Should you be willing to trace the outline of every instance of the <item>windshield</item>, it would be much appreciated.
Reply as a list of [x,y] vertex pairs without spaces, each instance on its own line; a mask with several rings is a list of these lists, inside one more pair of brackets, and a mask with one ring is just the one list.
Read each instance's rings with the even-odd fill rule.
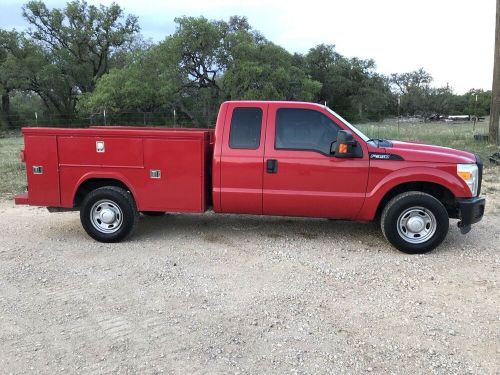
[[326,107],[327,110],[336,117],[340,120],[347,126],[348,126],[350,130],[351,130],[360,137],[363,141],[368,142],[370,138],[368,137],[364,134],[358,129],[352,125],[338,114],[330,108]]

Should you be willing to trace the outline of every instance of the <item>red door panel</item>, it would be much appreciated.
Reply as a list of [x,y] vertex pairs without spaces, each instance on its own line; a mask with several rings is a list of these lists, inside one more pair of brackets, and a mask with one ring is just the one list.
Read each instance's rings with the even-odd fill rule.
[[[365,145],[363,158],[355,159],[340,159],[314,151],[275,149],[275,127],[276,111],[280,108],[288,107],[295,108],[293,104],[278,104],[269,105],[268,120],[264,164],[269,160],[276,160],[276,173],[264,173],[263,186],[263,213],[270,215],[280,215],[322,217],[345,219],[350,219],[354,218],[364,202],[368,174],[369,162]],[[345,128],[325,110],[324,114],[341,128]],[[307,108],[307,104],[301,103],[299,108]],[[311,106],[311,110],[318,110],[317,106]]]
[[29,204],[33,205],[50,206],[58,206],[60,202],[57,147],[56,136],[40,136],[30,135],[25,137],[25,147],[26,169],[29,199]]
[[[220,167],[221,174],[220,189],[221,212],[235,213],[262,214],[262,185],[263,163],[265,136],[265,128],[268,103],[240,103],[237,105],[233,104],[229,104],[226,115],[223,134]],[[232,148],[230,144],[230,134],[231,122],[235,108],[257,108],[261,110],[262,116],[260,134],[258,138],[258,145],[255,149],[236,148]]]

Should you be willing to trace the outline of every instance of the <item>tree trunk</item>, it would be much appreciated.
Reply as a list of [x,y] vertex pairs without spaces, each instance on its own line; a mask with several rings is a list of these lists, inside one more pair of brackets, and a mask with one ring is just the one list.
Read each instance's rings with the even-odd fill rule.
[[179,108],[181,111],[183,113],[188,116],[188,117],[193,123],[194,127],[199,127],[199,124],[197,120],[195,115],[187,108],[186,107],[182,101],[183,100],[179,100],[174,102],[174,106]]
[[500,108],[500,0],[497,0],[496,5],[496,13],[495,44],[494,63],[493,80],[492,93],[489,128],[489,141],[491,144],[498,145],[499,126]]
[[1,110],[3,119],[8,128],[12,128],[12,120],[10,114],[10,100],[9,91],[5,90],[2,94],[2,99]]

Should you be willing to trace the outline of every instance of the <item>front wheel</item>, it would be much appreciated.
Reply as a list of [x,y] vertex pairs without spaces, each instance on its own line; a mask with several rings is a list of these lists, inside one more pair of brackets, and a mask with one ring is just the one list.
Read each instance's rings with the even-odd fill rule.
[[423,192],[411,191],[395,196],[385,207],[381,216],[381,228],[384,235],[391,244],[401,251],[410,254],[416,254],[429,252],[438,246],[445,238],[448,232],[449,226],[449,220],[447,211],[440,201],[428,194]]
[[83,200],[80,211],[80,217],[82,225],[86,232],[94,239],[101,242],[118,242],[124,239],[134,231],[138,220],[138,214],[135,203],[131,195],[124,189],[113,186],[106,186],[94,190],[87,194]]

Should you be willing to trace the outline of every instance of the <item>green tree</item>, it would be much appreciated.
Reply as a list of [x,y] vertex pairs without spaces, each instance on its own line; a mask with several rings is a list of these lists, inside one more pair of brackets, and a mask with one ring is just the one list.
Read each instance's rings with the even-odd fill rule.
[[50,59],[50,55],[39,46],[23,35],[14,31],[8,32],[0,30],[0,52],[3,57],[0,63],[0,89],[2,93],[2,113],[4,118],[11,118],[10,96],[17,92],[34,93],[40,96],[47,108],[54,110],[60,110],[67,103],[68,97],[67,93],[68,81],[66,76],[58,73],[59,72],[57,68]]
[[115,52],[128,44],[132,43],[139,29],[136,16],[126,16],[121,8],[114,3],[109,6],[100,6],[88,5],[84,0],[76,0],[68,3],[64,9],[55,9],[49,10],[42,1],[31,1],[23,7],[23,15],[32,28],[28,33],[33,43],[40,47],[51,63],[50,73],[55,77],[63,77],[57,81],[65,84],[64,91],[55,93],[44,92],[43,96],[58,96],[51,101],[57,111],[61,113],[72,113],[77,99],[80,94],[93,91],[98,79],[108,72],[110,68],[110,60]]
[[252,99],[275,100],[300,100],[313,101],[321,87],[320,83],[309,78],[303,70],[294,65],[294,57],[284,49],[269,42],[257,43],[253,41],[246,41],[235,46],[231,51],[232,63],[225,73],[222,80],[226,93],[230,99]]
[[183,17],[176,19],[178,26],[175,32],[161,43],[133,56],[126,68],[112,70],[100,79],[94,92],[84,95],[79,106],[80,110],[99,110],[105,107],[117,110],[138,110],[143,111],[162,110],[169,108],[176,108],[196,126],[209,126],[213,125],[220,101],[231,99],[271,99],[312,100],[320,87],[319,83],[309,79],[303,71],[295,65],[292,55],[283,49],[267,41],[258,33],[253,31],[245,18],[233,16],[227,21],[208,20],[202,17]]
[[[465,103],[464,113],[467,114],[474,115],[477,113],[478,116],[486,116],[490,113],[491,97],[491,90],[485,91],[481,89],[472,89],[465,93],[462,97]],[[476,94],[477,96],[477,103],[476,100]]]
[[334,109],[344,116],[355,121],[360,121],[366,119],[381,119],[390,109],[392,97],[386,78],[376,73],[374,61],[355,58],[348,59],[335,51],[335,46],[321,44],[309,50],[305,57],[306,70],[311,78],[322,83],[321,90],[316,99],[322,102],[326,101]]
[[163,110],[174,105],[174,96],[181,84],[178,80],[180,74],[176,70],[176,61],[173,61],[168,48],[165,48],[165,44],[160,44],[149,48],[145,51],[139,50],[127,56],[128,63],[122,68],[115,68],[99,79],[95,90],[91,93],[84,94],[79,101],[78,108],[80,112],[99,112],[105,109],[113,111],[132,111],[147,112]]
[[428,105],[429,97],[431,89],[430,85],[433,79],[431,75],[422,68],[418,70],[404,73],[395,73],[390,75],[390,80],[394,93],[401,98],[401,113],[409,115],[424,114],[428,114],[431,110]]

